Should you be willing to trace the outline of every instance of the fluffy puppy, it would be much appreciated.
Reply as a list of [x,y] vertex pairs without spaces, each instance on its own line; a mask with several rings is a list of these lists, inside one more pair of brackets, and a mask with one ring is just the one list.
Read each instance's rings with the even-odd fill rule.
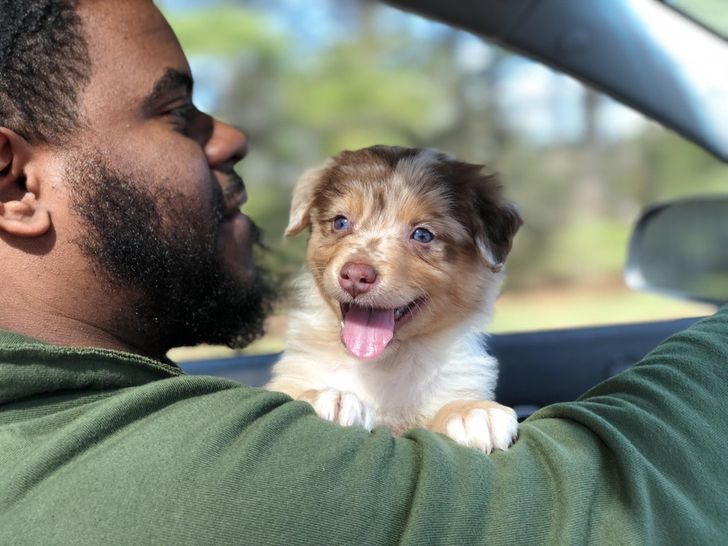
[[497,377],[497,361],[485,351],[482,329],[491,316],[493,304],[503,280],[503,264],[522,221],[513,204],[504,200],[502,186],[494,175],[483,174],[483,166],[462,162],[435,150],[376,146],[355,151],[345,151],[301,177],[294,190],[286,236],[293,236],[310,227],[306,271],[297,281],[298,302],[290,314],[287,347],[267,387],[309,402],[321,417],[345,425],[358,425],[370,430],[376,425],[386,425],[397,434],[414,427],[424,427],[446,434],[460,443],[484,450],[506,449],[515,438],[517,423],[514,411],[492,401]]

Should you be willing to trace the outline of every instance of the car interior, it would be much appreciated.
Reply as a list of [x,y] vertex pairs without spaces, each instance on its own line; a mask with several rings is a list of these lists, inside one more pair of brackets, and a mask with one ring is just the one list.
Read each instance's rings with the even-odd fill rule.
[[[662,0],[612,0],[608,2],[585,2],[581,0],[485,0],[475,3],[465,0],[387,0],[389,5],[456,27],[563,72],[625,104],[685,138],[722,161],[728,161],[728,47],[727,39],[693,14]],[[515,408],[521,420],[545,405],[576,399],[596,384],[634,364],[666,337],[691,325],[698,317],[668,320],[484,335],[484,342],[501,363],[496,399],[501,403]],[[728,260],[714,249],[726,249],[728,198],[717,195],[659,203],[646,208],[635,223],[625,267],[625,281],[629,287],[720,305],[728,299]],[[270,369],[280,353],[238,356],[182,362],[186,373],[224,376],[252,386],[261,386],[270,378]],[[680,44],[671,38],[681,32]]]

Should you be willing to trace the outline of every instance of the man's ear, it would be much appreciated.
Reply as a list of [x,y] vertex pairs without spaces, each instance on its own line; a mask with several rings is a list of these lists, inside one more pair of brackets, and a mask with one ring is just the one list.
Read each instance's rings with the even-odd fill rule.
[[332,162],[329,159],[323,166],[306,171],[299,179],[296,183],[293,192],[288,225],[284,233],[287,238],[298,234],[310,225],[310,216],[311,208],[315,195],[315,191],[321,179],[322,175]]
[[32,145],[19,135],[10,129],[0,127],[0,231],[17,237],[38,237],[47,233],[51,226],[50,214],[48,210],[38,203],[40,186],[39,181],[35,176],[29,175],[27,167],[32,155]]

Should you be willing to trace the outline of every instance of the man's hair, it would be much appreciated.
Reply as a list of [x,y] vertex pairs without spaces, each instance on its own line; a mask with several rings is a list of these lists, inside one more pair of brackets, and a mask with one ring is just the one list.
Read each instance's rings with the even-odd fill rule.
[[29,141],[56,144],[60,143],[80,125],[80,118],[78,104],[79,96],[91,74],[91,64],[83,23],[76,10],[78,0],[0,0],[0,126],[11,129]]

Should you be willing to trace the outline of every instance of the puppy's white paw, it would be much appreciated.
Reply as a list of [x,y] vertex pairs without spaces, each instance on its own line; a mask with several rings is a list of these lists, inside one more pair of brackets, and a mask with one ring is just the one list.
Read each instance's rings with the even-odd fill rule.
[[302,394],[299,399],[304,400],[311,404],[318,415],[322,418],[344,426],[360,426],[370,431],[373,429],[375,421],[375,413],[372,407],[363,401],[355,394],[351,392],[344,392],[330,388],[320,390],[310,390]]
[[476,448],[486,453],[490,453],[495,449],[506,450],[515,440],[517,436],[517,418],[514,410],[491,401],[469,401],[460,400],[446,404],[440,409],[432,421],[429,428],[434,431],[445,434],[460,444]]

